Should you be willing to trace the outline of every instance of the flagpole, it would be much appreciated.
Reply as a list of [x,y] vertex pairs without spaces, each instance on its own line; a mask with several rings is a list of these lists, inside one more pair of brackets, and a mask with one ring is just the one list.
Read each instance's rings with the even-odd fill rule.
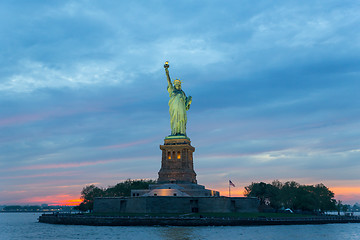
[[231,191],[230,186],[231,188],[230,184],[230,180],[229,182],[229,197],[231,197]]

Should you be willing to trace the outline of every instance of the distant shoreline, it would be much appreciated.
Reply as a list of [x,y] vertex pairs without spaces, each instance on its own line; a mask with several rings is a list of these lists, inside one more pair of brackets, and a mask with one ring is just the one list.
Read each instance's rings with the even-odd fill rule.
[[59,211],[0,211],[0,213],[50,213],[57,212]]
[[305,217],[301,218],[293,217],[285,218],[287,217],[268,217],[246,218],[216,217],[160,217],[138,216],[94,216],[70,214],[44,214],[39,217],[39,222],[52,224],[75,225],[107,226],[250,226],[273,225],[295,225],[318,224],[350,223],[360,223],[360,217],[336,216]]

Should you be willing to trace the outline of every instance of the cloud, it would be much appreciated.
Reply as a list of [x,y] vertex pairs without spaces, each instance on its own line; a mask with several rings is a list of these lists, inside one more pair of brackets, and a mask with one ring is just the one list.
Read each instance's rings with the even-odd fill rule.
[[0,91],[7,92],[15,92],[19,93],[36,91],[37,89],[50,88],[75,88],[77,89],[86,87],[90,85],[100,86],[104,85],[113,86],[117,86],[131,82],[131,77],[126,75],[126,73],[116,70],[116,66],[111,66],[111,63],[102,63],[83,62],[72,66],[71,69],[60,69],[52,68],[40,62],[33,62],[28,60],[24,60],[20,64],[22,67],[20,72],[7,78],[4,82],[0,84]]
[[50,169],[69,168],[74,168],[90,166],[92,165],[105,164],[117,161],[119,161],[115,159],[113,159],[109,160],[98,161],[88,162],[73,163],[55,164],[50,164],[44,165],[46,164],[37,165],[33,165],[29,166],[21,167],[11,169],[9,169],[13,171],[22,170],[35,170]]
[[110,149],[127,148],[137,146],[149,143],[150,142],[156,140],[154,139],[150,139],[152,140],[146,139],[138,141],[134,142],[130,142],[121,144],[106,146],[100,148],[103,149]]
[[[196,148],[195,165],[200,183],[223,189],[228,179],[240,180],[244,184],[259,180],[294,179],[304,184],[324,182],[336,187],[336,181],[341,181],[344,187],[357,182],[358,163],[359,115],[360,100],[358,96],[359,58],[358,7],[353,1],[304,4],[289,1],[249,3],[242,1],[231,1],[224,3],[199,1],[191,4],[176,2],[170,5],[163,1],[113,3],[111,0],[100,3],[84,1],[63,1],[50,3],[38,2],[16,4],[4,2],[0,3],[0,79],[0,163],[3,179],[7,181],[6,191],[25,191],[24,180],[33,185],[34,193],[25,192],[21,199],[46,195],[43,191],[49,191],[49,181],[56,186],[80,186],[94,181],[102,185],[110,185],[127,178],[155,178],[160,167],[161,153],[158,146],[169,133],[168,98],[163,63],[170,60],[170,77],[182,79],[185,93],[194,97],[188,116],[188,135]],[[81,191],[81,186],[60,194],[72,196]],[[57,188],[48,195],[57,196]]]

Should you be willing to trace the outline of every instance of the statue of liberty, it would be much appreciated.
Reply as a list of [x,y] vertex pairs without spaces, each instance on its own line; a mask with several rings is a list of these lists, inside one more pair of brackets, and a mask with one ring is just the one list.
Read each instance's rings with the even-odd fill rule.
[[186,131],[187,115],[186,111],[189,110],[192,100],[192,96],[186,97],[185,92],[181,88],[181,81],[177,78],[172,84],[168,69],[170,65],[166,61],[164,66],[167,78],[168,84],[167,91],[168,89],[170,99],[168,104],[169,106],[170,119],[171,129],[171,136],[186,136]]

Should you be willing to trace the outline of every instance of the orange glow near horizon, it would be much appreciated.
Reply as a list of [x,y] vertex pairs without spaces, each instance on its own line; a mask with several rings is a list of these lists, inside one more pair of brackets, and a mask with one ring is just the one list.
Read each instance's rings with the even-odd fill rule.
[[76,196],[69,195],[63,194],[65,195],[58,194],[60,195],[55,195],[40,197],[34,197],[25,199],[21,199],[10,203],[3,203],[1,204],[10,205],[39,205],[46,204],[50,206],[55,206],[59,205],[64,206],[75,206],[79,205],[82,201],[77,194]]
[[[231,187],[230,189],[231,197],[244,197],[243,192],[244,194],[244,189],[240,187]],[[229,188],[222,188],[216,191],[219,191],[221,196],[229,196]]]
[[330,187],[332,188],[328,188],[332,191],[337,195],[354,195],[354,194],[358,195],[359,194],[360,196],[360,187]]
[[335,193],[335,199],[347,202],[355,203],[356,202],[360,202],[360,187],[333,187],[329,189]]
[[80,199],[69,199],[71,200],[66,200],[61,202],[57,204],[49,204],[52,205],[60,205],[64,206],[62,205],[71,206],[77,206],[83,201]]

